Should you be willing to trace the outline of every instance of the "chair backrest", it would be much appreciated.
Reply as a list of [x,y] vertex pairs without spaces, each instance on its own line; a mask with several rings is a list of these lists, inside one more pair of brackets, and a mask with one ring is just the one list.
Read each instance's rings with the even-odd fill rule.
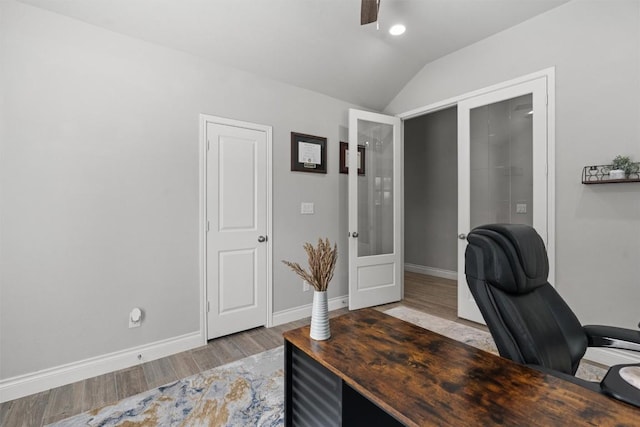
[[520,363],[537,365],[574,375],[588,345],[587,337],[578,319],[554,288],[548,282],[548,259],[543,240],[532,227],[518,224],[494,224],[475,228],[467,235],[468,244],[465,254],[465,272],[468,285],[494,339],[500,355]]

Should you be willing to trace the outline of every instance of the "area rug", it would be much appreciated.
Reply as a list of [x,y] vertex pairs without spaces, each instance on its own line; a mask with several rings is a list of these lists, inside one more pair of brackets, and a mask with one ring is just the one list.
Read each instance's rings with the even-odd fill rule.
[[283,346],[219,367],[180,380],[152,390],[135,395],[99,409],[83,413],[49,425],[58,427],[79,426],[204,426],[280,426],[284,424],[284,407]]
[[[494,354],[499,354],[490,333],[479,329],[430,315],[426,313],[403,306],[399,306],[386,310],[384,313],[417,325],[453,339]],[[576,374],[577,377],[590,381],[600,382],[606,373],[606,370],[600,367],[583,360],[580,365]]]

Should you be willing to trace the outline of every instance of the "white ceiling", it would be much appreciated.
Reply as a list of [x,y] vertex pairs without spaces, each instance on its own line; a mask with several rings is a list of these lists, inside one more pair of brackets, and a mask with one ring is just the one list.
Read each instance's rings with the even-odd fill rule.
[[[26,3],[117,32],[208,58],[220,63],[377,110],[382,110],[411,78],[427,63],[567,2],[569,0],[381,0],[378,31],[375,24],[360,26],[360,0],[19,0]],[[395,38],[388,34],[388,28],[395,23],[404,23],[408,29],[404,35]]]

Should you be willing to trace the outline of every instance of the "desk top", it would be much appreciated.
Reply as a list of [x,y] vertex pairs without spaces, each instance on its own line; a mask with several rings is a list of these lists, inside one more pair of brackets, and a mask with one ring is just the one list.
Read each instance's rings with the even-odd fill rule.
[[315,341],[309,338],[309,326],[283,333],[285,339],[338,376],[352,388],[403,423],[409,426],[434,425],[535,425],[539,426],[554,425],[563,426],[596,425],[639,426],[640,410],[626,404],[560,379],[534,370],[382,313],[373,309],[362,309],[330,320],[331,338],[326,341]]

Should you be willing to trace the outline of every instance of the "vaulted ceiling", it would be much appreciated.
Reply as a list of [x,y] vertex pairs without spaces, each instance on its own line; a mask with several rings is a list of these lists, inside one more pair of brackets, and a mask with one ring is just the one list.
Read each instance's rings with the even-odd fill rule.
[[[26,3],[83,21],[113,31],[211,59],[215,62],[381,111],[414,75],[427,63],[556,7],[569,0],[381,0],[378,24],[360,25],[360,0],[19,0]],[[389,26],[398,23],[405,24],[406,34],[394,37],[388,33]]]

